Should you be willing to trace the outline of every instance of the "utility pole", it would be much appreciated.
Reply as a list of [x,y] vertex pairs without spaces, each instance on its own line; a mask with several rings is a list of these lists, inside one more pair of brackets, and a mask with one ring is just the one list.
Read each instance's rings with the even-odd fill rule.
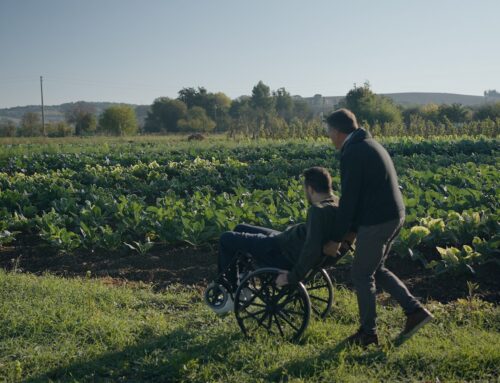
[[43,78],[44,77],[40,76],[40,80],[41,98],[41,103],[42,121],[42,133],[44,137],[45,135],[45,127],[44,110],[43,91]]

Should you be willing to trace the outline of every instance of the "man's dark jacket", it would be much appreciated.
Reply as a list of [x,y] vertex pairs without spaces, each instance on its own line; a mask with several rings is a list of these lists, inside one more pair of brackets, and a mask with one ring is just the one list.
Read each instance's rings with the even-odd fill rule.
[[333,226],[332,239],[336,242],[340,242],[347,232],[362,226],[380,224],[395,219],[404,217],[405,211],[403,200],[399,187],[394,165],[387,151],[376,141],[371,137],[370,133],[359,127],[344,144],[341,150],[340,166],[341,178],[341,197],[335,225]]

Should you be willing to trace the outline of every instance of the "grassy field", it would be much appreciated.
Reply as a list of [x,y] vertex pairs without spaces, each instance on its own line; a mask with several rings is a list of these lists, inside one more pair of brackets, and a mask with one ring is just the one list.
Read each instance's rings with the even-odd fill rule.
[[473,296],[444,306],[434,301],[427,304],[437,318],[406,343],[397,348],[392,342],[403,324],[403,313],[386,300],[379,309],[379,323],[382,346],[363,350],[357,347],[346,347],[342,340],[357,328],[357,306],[353,293],[341,287],[337,289],[335,308],[326,322],[312,321],[301,344],[293,344],[266,337],[250,341],[243,338],[232,314],[219,319],[205,307],[201,300],[201,292],[193,287],[173,286],[160,293],[154,293],[148,285],[110,286],[91,277],[80,279],[65,279],[47,275],[41,277],[0,271],[0,380],[7,382],[21,381],[30,382],[65,381],[71,382],[100,381],[136,382],[141,381],[170,382],[174,381],[197,382],[257,382],[261,381],[308,382],[333,381],[337,382],[498,381],[500,362],[500,309]]

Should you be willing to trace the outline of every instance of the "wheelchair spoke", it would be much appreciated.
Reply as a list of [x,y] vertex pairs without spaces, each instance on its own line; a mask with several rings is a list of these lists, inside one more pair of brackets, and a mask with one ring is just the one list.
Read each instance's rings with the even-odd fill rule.
[[275,322],[279,331],[281,336],[284,337],[285,337],[285,335],[280,323],[278,319],[278,317],[275,313],[273,316],[274,316]]
[[[281,311],[287,314],[298,315],[298,316],[302,316],[303,314],[303,312],[300,312],[284,308]],[[288,315],[290,316],[292,315]]]
[[288,308],[285,306],[280,306],[280,312],[287,315],[288,317],[292,318],[293,315],[301,317],[302,315],[303,317],[303,312],[304,308],[301,301],[298,301],[298,306],[301,306],[297,308],[303,311],[296,311],[297,305],[292,306],[294,307]]
[[307,286],[306,286],[308,291],[316,290],[326,288],[328,288],[328,285],[326,284],[322,284],[324,285],[315,285],[311,287]]
[[329,302],[328,299],[326,299],[310,294],[309,293],[310,298],[321,301],[327,303]]
[[[258,296],[256,292],[253,292],[253,296],[247,301],[242,302],[241,304],[241,308],[244,309],[245,309],[251,306],[264,307],[266,306],[264,304],[256,303],[255,300]],[[248,289],[251,291],[253,290]],[[262,298],[261,299],[262,301]]]
[[314,307],[316,306],[311,306],[312,309],[316,315],[321,316],[321,313]]
[[271,335],[273,333],[271,329],[272,329],[272,325],[273,315],[270,313],[269,312],[268,319],[268,320],[266,328]]
[[249,315],[244,316],[240,316],[240,319],[243,320],[250,318],[252,318],[258,321],[259,319],[258,315],[266,311],[265,309],[264,309],[253,312],[247,312],[245,313]]
[[262,325],[264,321],[269,315],[270,314],[266,311],[262,317],[257,321],[257,325],[260,326]]
[[253,294],[254,295],[250,301],[252,301],[257,297],[258,297],[264,302],[268,301],[267,300],[267,295],[266,297],[263,293],[262,295],[262,289],[268,284],[262,285],[260,289],[258,289],[254,282],[253,284],[253,287],[247,287]]
[[281,312],[277,312],[277,316],[278,315],[291,327],[297,332],[299,331],[299,328],[298,328],[287,319]]
[[296,297],[297,293],[295,292],[293,292],[287,295],[285,294],[289,291],[285,291],[282,297],[280,297],[280,299],[284,296],[285,298],[283,302],[279,302],[278,300],[279,305],[282,307],[286,306],[287,304],[293,301]]

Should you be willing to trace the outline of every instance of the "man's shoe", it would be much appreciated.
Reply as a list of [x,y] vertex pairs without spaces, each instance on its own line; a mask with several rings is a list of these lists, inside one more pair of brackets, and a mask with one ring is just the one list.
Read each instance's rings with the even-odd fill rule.
[[348,344],[355,345],[359,345],[365,347],[370,346],[368,345],[372,344],[378,345],[378,338],[377,334],[369,334],[365,333],[361,328],[357,332],[346,339],[346,343]]
[[400,333],[399,337],[407,339],[414,335],[417,331],[434,318],[433,316],[429,311],[422,307],[417,310],[411,314],[407,316],[406,324],[404,330]]

